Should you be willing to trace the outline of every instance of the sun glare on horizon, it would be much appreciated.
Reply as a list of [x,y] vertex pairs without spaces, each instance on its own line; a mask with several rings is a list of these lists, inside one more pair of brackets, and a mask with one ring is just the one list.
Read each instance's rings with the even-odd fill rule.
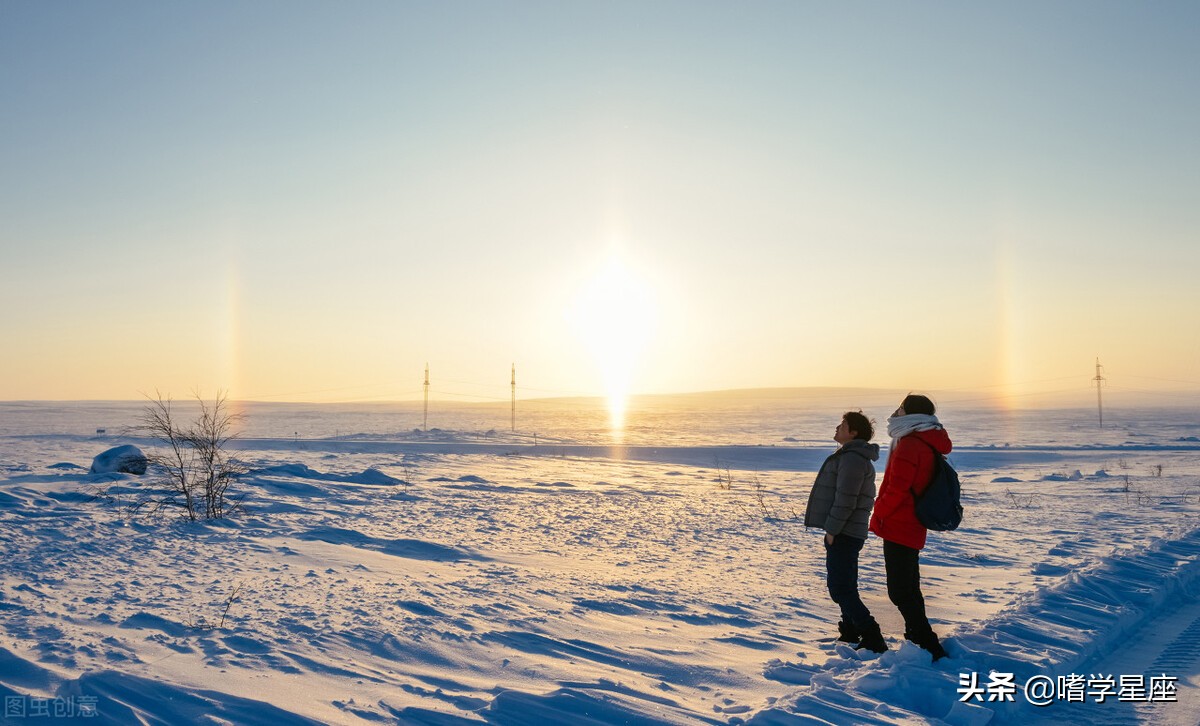
[[623,429],[634,373],[646,346],[653,334],[657,316],[657,305],[653,287],[620,258],[614,255],[582,287],[568,316],[577,335],[590,352],[592,360],[603,382],[612,430],[619,433]]

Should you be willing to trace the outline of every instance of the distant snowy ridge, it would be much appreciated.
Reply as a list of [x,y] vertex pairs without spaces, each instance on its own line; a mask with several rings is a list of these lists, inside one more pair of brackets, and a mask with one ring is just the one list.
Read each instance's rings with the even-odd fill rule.
[[[279,451],[291,454],[315,453],[411,456],[474,455],[514,457],[596,459],[678,465],[702,468],[714,467],[739,471],[816,471],[833,449],[832,442],[767,444],[654,445],[578,443],[544,438],[533,444],[526,438],[510,441],[494,441],[485,435],[468,432],[441,431],[436,440],[400,435],[353,434],[331,438],[237,438],[227,444],[230,451]],[[956,445],[949,459],[958,470],[1004,469],[1066,463],[1098,468],[1109,464],[1115,455],[1200,453],[1196,437],[1181,437],[1157,443],[1062,444]],[[95,443],[96,437],[72,434],[9,435],[14,442]],[[105,444],[124,443],[153,449],[159,442],[146,438],[125,436],[105,438]],[[888,446],[883,442],[879,467],[885,466]]]

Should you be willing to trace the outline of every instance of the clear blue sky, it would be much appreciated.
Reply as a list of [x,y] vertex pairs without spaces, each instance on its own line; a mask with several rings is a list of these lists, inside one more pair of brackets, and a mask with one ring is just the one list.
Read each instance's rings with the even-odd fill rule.
[[527,393],[655,392],[761,386],[1033,387],[1078,374],[1084,385],[1097,354],[1113,377],[1151,387],[1200,379],[1200,264],[1199,5],[1191,3],[448,2],[302,3],[0,2],[0,337],[0,398],[137,398],[139,391],[230,390],[234,397],[319,400],[417,397],[426,361],[444,389],[503,398],[512,362]]

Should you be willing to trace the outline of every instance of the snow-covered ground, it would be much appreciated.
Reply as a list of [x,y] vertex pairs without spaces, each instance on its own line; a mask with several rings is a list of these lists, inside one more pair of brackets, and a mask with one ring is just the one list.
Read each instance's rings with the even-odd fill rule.
[[[464,427],[429,435],[327,422],[327,435],[300,434],[299,418],[271,424],[296,436],[264,435],[269,426],[252,421],[234,453],[251,471],[238,485],[246,510],[226,520],[202,523],[129,514],[125,506],[153,477],[88,475],[91,458],[112,445],[150,443],[118,433],[92,434],[103,418],[94,406],[4,404],[0,438],[0,685],[7,723],[28,723],[86,709],[94,723],[633,723],[997,723],[1028,722],[1197,724],[1200,707],[1200,423],[1175,411],[1146,412],[1102,433],[1071,412],[1024,413],[1021,421],[1057,422],[1040,435],[1016,425],[1007,440],[987,441],[996,418],[942,415],[959,446],[951,458],[964,477],[966,520],[958,532],[932,535],[921,561],[928,610],[952,657],[938,663],[901,637],[902,624],[883,587],[881,543],[872,536],[862,554],[861,590],[893,648],[881,657],[834,644],[836,610],[824,590],[821,536],[796,522],[838,416],[825,411],[803,417],[758,410],[709,419],[707,434],[646,428],[616,445],[560,429],[537,440]],[[1025,684],[1061,678],[1064,696],[1045,708],[1029,704]],[[766,433],[757,443],[750,433],[757,414]],[[961,701],[973,679],[980,698]],[[1006,701],[1007,673],[1017,689]]]

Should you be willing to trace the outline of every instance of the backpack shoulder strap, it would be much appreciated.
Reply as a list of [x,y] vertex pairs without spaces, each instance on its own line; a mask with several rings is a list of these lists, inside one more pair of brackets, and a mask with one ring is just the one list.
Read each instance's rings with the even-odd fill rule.
[[[934,455],[934,465],[930,475],[930,482],[926,483],[927,490],[929,485],[937,475],[939,468],[939,464],[944,461],[944,455],[934,446],[920,437],[914,437],[930,448]],[[917,495],[915,489],[910,489],[916,498]]]

